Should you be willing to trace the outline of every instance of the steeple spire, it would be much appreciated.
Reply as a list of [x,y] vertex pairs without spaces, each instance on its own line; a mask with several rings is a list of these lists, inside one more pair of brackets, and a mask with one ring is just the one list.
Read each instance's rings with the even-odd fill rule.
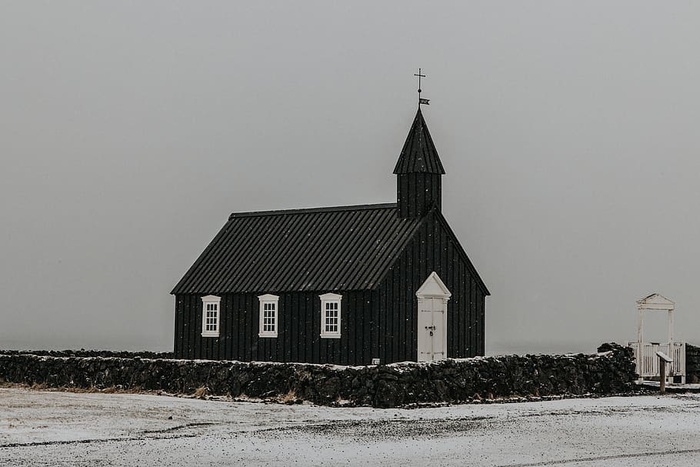
[[441,174],[445,174],[445,172],[423,116],[420,107],[417,112],[404,144],[393,173],[396,174],[402,174],[418,172]]
[[421,111],[419,107],[416,115],[401,152],[393,173],[397,176],[397,198],[399,216],[410,218],[420,217],[430,211],[433,207],[441,209],[441,177],[445,172]]

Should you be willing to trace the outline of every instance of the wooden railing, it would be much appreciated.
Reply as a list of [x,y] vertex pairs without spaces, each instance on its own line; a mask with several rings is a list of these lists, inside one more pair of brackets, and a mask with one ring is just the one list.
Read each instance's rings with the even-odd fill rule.
[[666,366],[667,377],[680,377],[681,383],[685,383],[686,370],[685,369],[685,343],[676,342],[663,344],[657,343],[645,343],[633,342],[628,344],[633,349],[636,362],[637,370],[640,379],[659,379],[659,358],[655,353],[659,351],[664,353],[672,359],[672,363]]

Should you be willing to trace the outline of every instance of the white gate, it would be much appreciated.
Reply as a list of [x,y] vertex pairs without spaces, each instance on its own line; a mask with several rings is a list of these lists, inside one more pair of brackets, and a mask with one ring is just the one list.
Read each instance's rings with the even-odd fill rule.
[[636,362],[636,369],[640,379],[653,379],[660,378],[659,358],[656,353],[660,351],[667,355],[672,359],[672,363],[666,366],[666,377],[680,377],[680,383],[685,383],[685,366],[686,344],[677,342],[664,344],[656,343],[644,343],[634,342],[629,344],[633,349]]
[[[679,377],[681,383],[685,383],[686,372],[685,367],[685,343],[674,342],[674,336],[673,315],[676,303],[657,293],[653,293],[637,301],[638,317],[638,334],[637,341],[629,344],[633,349],[636,361],[636,369],[640,379],[661,378],[658,358],[656,352],[662,352],[672,359],[672,363],[666,366],[666,377]],[[644,315],[646,311],[657,312],[666,312],[668,317],[668,340],[665,344],[645,342],[644,337]]]
[[447,358],[447,303],[451,294],[437,274],[433,271],[416,293],[418,304],[417,329],[417,353],[418,361],[433,361]]

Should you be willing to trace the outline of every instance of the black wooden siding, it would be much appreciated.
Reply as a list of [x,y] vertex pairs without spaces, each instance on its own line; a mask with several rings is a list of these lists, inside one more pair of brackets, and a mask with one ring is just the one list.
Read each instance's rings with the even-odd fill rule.
[[176,296],[175,358],[204,359],[228,359],[232,360],[329,363],[349,365],[370,364],[372,358],[377,356],[377,346],[371,343],[372,328],[376,328],[376,312],[372,310],[373,296],[377,293],[368,290],[344,292],[341,304],[341,339],[320,338],[321,322],[320,295],[326,292],[279,293],[278,313],[278,334],[277,338],[259,337],[259,305],[258,294],[221,294],[220,317],[220,337],[214,338],[201,336],[202,322],[202,307],[201,296],[188,294]]
[[379,323],[382,330],[379,336],[380,344],[379,352],[384,356],[383,361],[417,361],[417,300],[415,294],[431,272],[435,271],[445,284],[452,295],[448,303],[447,353],[450,358],[461,358],[483,355],[485,350],[485,323],[484,319],[485,297],[488,292],[476,275],[474,269],[453,234],[440,214],[436,212],[428,217],[391,269],[380,288],[380,310]]
[[437,174],[417,173],[398,174],[397,192],[399,217],[404,218],[418,218],[423,216],[435,207],[439,210],[441,209],[441,175]]

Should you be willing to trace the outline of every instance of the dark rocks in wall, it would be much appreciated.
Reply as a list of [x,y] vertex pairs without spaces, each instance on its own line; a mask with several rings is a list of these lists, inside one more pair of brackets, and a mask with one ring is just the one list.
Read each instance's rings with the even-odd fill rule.
[[95,350],[89,350],[81,349],[79,350],[0,350],[0,355],[30,355],[60,357],[108,357],[131,358],[141,358],[160,359],[173,358],[173,352],[164,352],[142,351],[137,352],[125,351]]
[[481,357],[425,363],[408,362],[388,365],[348,367],[328,365],[189,360],[110,356],[73,356],[35,355],[19,352],[0,354],[0,381],[61,387],[106,389],[111,388],[154,390],[180,394],[192,394],[205,387],[205,394],[268,399],[291,403],[305,401],[326,405],[358,405],[384,408],[427,403],[451,403],[506,398],[593,394],[600,395],[633,392],[636,375],[631,350],[615,344],[605,344],[595,355],[540,355]]
[[692,384],[696,384],[700,383],[700,347],[689,344],[686,344],[686,382]]

